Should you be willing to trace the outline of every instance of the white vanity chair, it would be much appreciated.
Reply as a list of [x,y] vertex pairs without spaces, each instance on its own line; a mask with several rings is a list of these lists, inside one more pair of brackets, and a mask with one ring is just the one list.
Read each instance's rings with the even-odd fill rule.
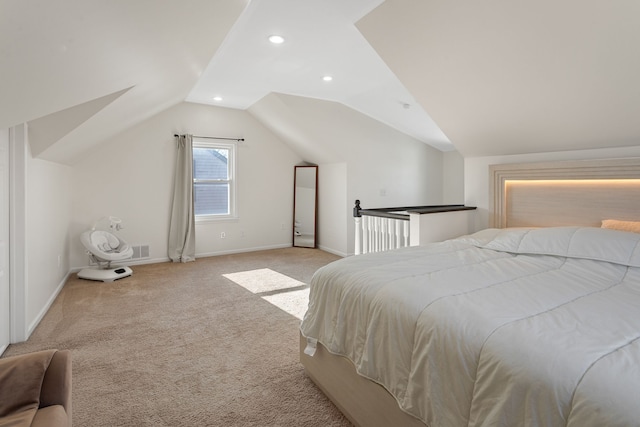
[[123,261],[132,257],[134,251],[129,244],[121,238],[115,235],[112,231],[117,231],[122,228],[121,219],[114,217],[108,217],[109,225],[108,227],[110,231],[96,229],[96,225],[91,229],[81,234],[81,241],[87,250],[87,253],[92,261],[96,263],[98,267],[87,268],[83,269],[77,274],[79,278],[107,282],[111,282],[132,275],[132,270],[127,266],[120,266],[112,267],[110,263]]

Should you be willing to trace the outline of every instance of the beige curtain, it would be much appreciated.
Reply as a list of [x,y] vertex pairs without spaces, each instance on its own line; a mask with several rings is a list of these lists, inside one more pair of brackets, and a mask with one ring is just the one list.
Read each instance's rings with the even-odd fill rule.
[[174,262],[184,262],[195,261],[195,224],[193,186],[193,162],[192,135],[180,135],[176,137],[177,143],[177,152],[174,187],[168,246],[168,256]]

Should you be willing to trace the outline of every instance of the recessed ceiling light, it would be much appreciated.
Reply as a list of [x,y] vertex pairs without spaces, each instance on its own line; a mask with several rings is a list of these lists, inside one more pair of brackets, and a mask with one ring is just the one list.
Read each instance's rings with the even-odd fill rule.
[[216,96],[212,99],[215,101],[222,101],[223,98],[219,96]]
[[331,81],[333,80],[332,76],[327,75],[323,77],[323,80],[327,82]]
[[280,44],[284,42],[284,38],[282,36],[276,35],[272,35],[268,38],[271,43],[276,44]]

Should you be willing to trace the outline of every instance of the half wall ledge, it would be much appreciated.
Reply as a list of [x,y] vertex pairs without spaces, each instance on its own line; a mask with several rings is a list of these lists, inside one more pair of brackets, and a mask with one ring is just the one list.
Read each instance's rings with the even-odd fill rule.
[[446,240],[469,233],[473,223],[472,216],[477,207],[461,205],[435,205],[362,209],[360,205],[360,200],[356,200],[353,210],[355,225],[355,255],[371,252],[379,252],[409,246],[416,246],[434,242]]

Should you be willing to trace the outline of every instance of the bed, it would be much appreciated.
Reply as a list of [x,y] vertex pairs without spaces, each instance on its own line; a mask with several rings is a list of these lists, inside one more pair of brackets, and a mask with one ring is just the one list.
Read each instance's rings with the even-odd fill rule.
[[[312,279],[309,308],[301,325],[300,356],[307,373],[356,426],[507,426],[524,425],[537,426],[640,425],[640,234],[600,227],[600,221],[608,212],[581,212],[570,218],[557,211],[557,217],[578,225],[546,224],[532,227],[497,185],[497,207],[495,227],[445,242],[342,259],[318,270]],[[629,198],[627,193],[614,214],[626,221],[638,214],[637,197]],[[511,215],[506,209],[513,209],[524,226],[510,227]],[[547,215],[551,210],[549,193],[543,193]],[[500,179],[510,175],[503,170],[493,174]],[[529,168],[539,177],[540,167]],[[558,199],[567,200],[564,189]]]

